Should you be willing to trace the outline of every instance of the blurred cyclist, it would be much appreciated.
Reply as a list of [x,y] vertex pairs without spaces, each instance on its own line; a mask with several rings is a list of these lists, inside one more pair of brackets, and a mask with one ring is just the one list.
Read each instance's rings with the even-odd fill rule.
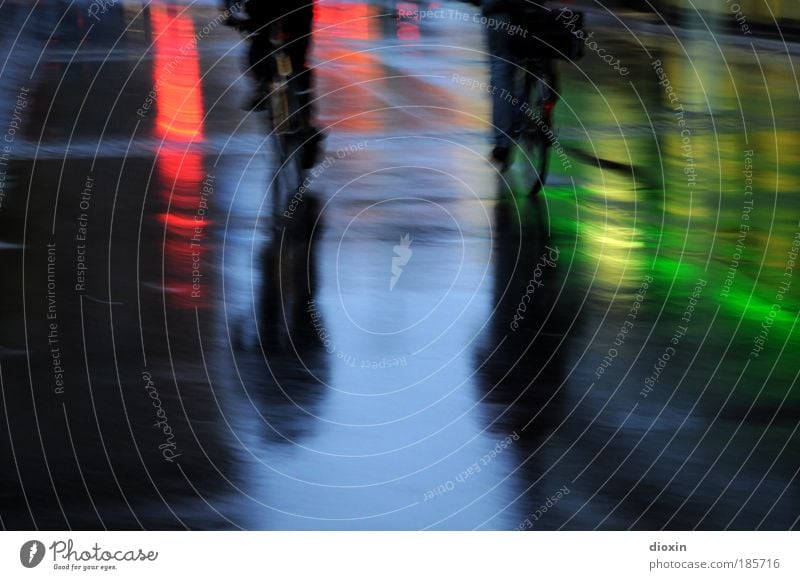
[[521,95],[517,94],[514,84],[516,60],[512,44],[513,38],[509,32],[513,13],[525,6],[527,0],[468,0],[472,4],[480,6],[485,17],[490,18],[491,25],[487,25],[488,43],[490,54],[490,83],[493,87],[492,96],[492,108],[493,142],[492,159],[504,167],[509,156],[513,131],[517,112],[508,95],[521,99]]
[[231,16],[227,22],[240,29],[250,32],[249,69],[257,84],[253,97],[247,102],[247,108],[253,110],[268,110],[270,85],[276,71],[272,70],[274,61],[268,57],[275,50],[270,41],[269,32],[270,25],[280,21],[285,51],[290,58],[293,72],[292,81],[300,112],[302,125],[308,128],[308,155],[304,155],[304,165],[310,167],[314,162],[322,135],[311,123],[311,103],[313,96],[311,70],[306,66],[313,24],[314,0],[243,0],[224,0],[226,9]]
[[273,50],[266,32],[269,25],[280,19],[282,33],[285,38],[285,50],[290,56],[297,86],[296,92],[302,101],[301,106],[308,104],[311,91],[311,75],[306,64],[312,29],[314,8],[312,0],[283,0],[279,2],[272,0],[247,0],[244,7],[252,23],[252,29],[257,33],[253,36],[250,49],[250,62],[251,70],[258,79],[271,79],[274,71],[269,70],[270,61],[267,57]]

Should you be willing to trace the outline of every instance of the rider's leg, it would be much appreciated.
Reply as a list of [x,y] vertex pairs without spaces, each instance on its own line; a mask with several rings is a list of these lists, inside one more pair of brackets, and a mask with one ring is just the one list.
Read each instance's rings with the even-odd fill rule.
[[[509,135],[513,133],[515,118],[515,107],[512,99],[517,96],[514,85],[515,73],[514,57],[511,45],[511,38],[504,27],[498,26],[488,29],[488,43],[491,56],[490,65],[490,80],[492,87],[492,109],[493,137],[495,148],[493,155],[498,161],[505,161],[511,142]],[[510,20],[510,16],[503,14],[497,14],[492,17],[499,21]]]

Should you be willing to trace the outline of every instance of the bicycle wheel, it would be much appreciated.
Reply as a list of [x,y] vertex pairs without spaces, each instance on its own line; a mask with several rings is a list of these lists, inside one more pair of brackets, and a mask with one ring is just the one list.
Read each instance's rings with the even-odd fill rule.
[[549,98],[549,91],[543,82],[527,74],[525,82],[527,100],[528,106],[523,108],[520,124],[513,155],[512,165],[517,175],[517,179],[523,192],[527,195],[534,196],[542,189],[547,177],[550,143],[550,137],[552,133],[550,112],[553,104]]

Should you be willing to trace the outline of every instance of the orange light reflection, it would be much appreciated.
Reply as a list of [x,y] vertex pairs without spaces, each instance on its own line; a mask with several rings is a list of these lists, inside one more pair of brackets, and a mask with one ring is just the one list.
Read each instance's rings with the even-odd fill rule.
[[156,133],[162,140],[156,159],[162,199],[168,210],[157,215],[166,229],[164,252],[165,263],[164,284],[170,301],[174,306],[194,308],[208,306],[204,269],[208,255],[203,242],[204,233],[210,222],[207,218],[201,193],[205,176],[202,153],[196,147],[203,139],[203,120],[204,112],[200,81],[200,67],[193,23],[190,16],[180,14],[178,8],[152,3],[150,12],[155,43],[154,68],[154,91],[156,95]]

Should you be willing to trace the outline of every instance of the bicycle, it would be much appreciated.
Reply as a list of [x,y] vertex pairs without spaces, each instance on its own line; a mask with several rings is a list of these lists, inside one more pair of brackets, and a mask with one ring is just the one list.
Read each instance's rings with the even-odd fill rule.
[[538,194],[544,186],[547,176],[549,160],[549,151],[554,139],[552,118],[554,108],[558,98],[557,78],[552,60],[548,57],[526,58],[517,70],[516,84],[521,86],[516,94],[523,94],[523,101],[519,108],[517,124],[512,140],[513,145],[506,170],[511,172],[512,179],[520,183],[527,195],[532,197]]
[[256,42],[255,37],[263,34],[269,48],[258,70],[270,72],[257,79],[256,95],[246,108],[263,115],[275,160],[275,172],[270,184],[273,190],[273,210],[274,224],[277,228],[280,216],[291,218],[292,209],[302,200],[303,186],[307,170],[314,165],[319,154],[319,144],[322,137],[310,124],[308,112],[302,110],[296,83],[296,75],[287,47],[287,37],[284,33],[281,20],[273,21],[265,30],[255,29],[249,20],[241,19],[231,24],[251,37],[251,42]]
[[268,134],[271,138],[276,156],[276,168],[272,183],[275,189],[273,197],[273,209],[276,219],[289,211],[289,200],[301,189],[305,176],[305,164],[303,158],[310,128],[305,121],[306,116],[301,113],[293,81],[294,73],[290,56],[285,49],[285,38],[283,34],[280,20],[270,26],[268,33],[269,42],[273,49],[268,57],[273,75],[268,83],[260,83],[260,88],[266,89],[262,98],[269,101],[269,107],[261,107],[265,112]]
[[[514,146],[504,170],[511,172],[522,185],[522,189],[531,197],[537,195],[545,185],[548,173],[550,148],[556,140],[553,124],[553,111],[559,99],[559,81],[554,64],[555,59],[579,60],[583,55],[583,44],[580,37],[571,32],[561,23],[553,10],[525,5],[514,17],[515,22],[531,35],[516,39],[515,52],[519,55],[514,94],[522,95],[523,103],[519,106],[517,124],[512,138]],[[583,14],[575,12],[574,26],[581,31],[583,27]]]

